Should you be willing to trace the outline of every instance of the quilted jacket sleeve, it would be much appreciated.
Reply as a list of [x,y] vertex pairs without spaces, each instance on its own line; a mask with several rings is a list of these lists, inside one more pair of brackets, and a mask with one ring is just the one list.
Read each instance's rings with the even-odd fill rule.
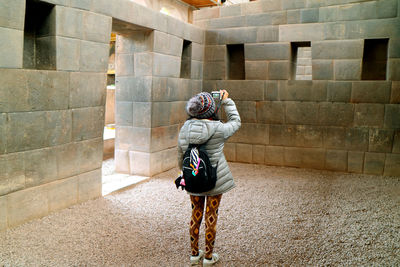
[[[178,162],[179,170],[182,170],[183,160],[183,152],[181,146],[179,145],[179,141],[178,142],[178,147],[177,145],[178,153]],[[178,140],[180,139],[181,135],[181,131],[179,134]]]
[[224,138],[227,139],[235,133],[240,127],[241,126],[241,122],[240,117],[235,104],[233,100],[229,98],[225,99],[222,103],[223,104],[228,121],[225,123],[223,125]]

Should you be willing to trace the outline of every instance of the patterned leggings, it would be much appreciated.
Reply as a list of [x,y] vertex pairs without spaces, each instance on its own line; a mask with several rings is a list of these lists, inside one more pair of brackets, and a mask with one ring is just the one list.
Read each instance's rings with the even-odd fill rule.
[[[206,228],[205,229],[205,244],[206,246],[205,257],[211,259],[216,235],[216,227],[218,215],[218,210],[222,195],[222,194],[214,196],[207,196],[205,223]],[[192,255],[198,255],[199,249],[198,245],[199,237],[199,230],[201,222],[203,217],[205,198],[204,196],[191,196],[192,214],[190,224],[190,235],[191,243]]]

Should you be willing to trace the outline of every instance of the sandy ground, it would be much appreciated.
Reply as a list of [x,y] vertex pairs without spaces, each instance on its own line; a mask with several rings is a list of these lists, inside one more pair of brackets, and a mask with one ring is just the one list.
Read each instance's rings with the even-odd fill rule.
[[[221,261],[217,266],[312,265],[400,265],[400,177],[384,177],[240,164],[231,164],[231,168],[236,179],[237,187],[222,197],[215,252],[220,253]],[[4,232],[0,233],[0,265],[11,266],[188,266],[190,253],[188,227],[190,212],[189,199],[185,192],[176,190],[173,183],[177,170],[172,170],[124,192],[80,204]],[[200,245],[204,246],[203,237]]]

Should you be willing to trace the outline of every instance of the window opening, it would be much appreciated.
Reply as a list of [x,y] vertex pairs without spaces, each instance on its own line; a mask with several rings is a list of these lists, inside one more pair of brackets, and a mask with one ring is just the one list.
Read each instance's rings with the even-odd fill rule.
[[228,79],[233,80],[244,80],[245,78],[245,72],[244,51],[244,45],[242,44],[234,44],[232,45],[227,45],[227,69]]
[[55,27],[55,12],[54,5],[42,2],[31,0],[27,0],[26,5],[24,37],[23,67],[29,69],[56,69],[56,50]]
[[291,53],[292,57],[291,62],[291,80],[312,80],[312,72],[311,49],[311,42],[295,42],[291,44]]
[[181,60],[181,65],[180,78],[191,78],[191,67],[192,47],[192,42],[185,40],[184,39],[183,44]]
[[389,39],[365,39],[364,42],[364,48],[362,66],[362,75],[361,80],[386,80],[387,57],[388,49],[388,43]]

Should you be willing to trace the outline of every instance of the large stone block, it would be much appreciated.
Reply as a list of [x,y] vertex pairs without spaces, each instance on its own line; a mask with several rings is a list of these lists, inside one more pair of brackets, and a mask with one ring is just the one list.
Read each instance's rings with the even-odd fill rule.
[[254,2],[248,3],[243,3],[241,4],[242,10],[242,14],[246,15],[251,14],[264,13],[272,11],[281,10],[282,8],[281,1],[267,0],[265,1]]
[[368,174],[381,175],[383,172],[385,161],[385,154],[383,153],[373,153],[367,152],[365,153],[364,166],[364,173]]
[[23,46],[24,42],[23,35],[23,31],[19,30],[12,29],[0,27],[0,34],[2,37],[0,40],[0,51],[1,55],[0,62],[0,68],[22,68],[23,64]]
[[282,166],[284,163],[284,147],[276,146],[265,146],[264,163],[268,165],[275,165]]
[[260,144],[264,145],[269,143],[269,126],[264,124],[242,123],[241,128],[231,137],[230,138],[230,142],[238,143],[253,144]]
[[292,80],[287,81],[279,81],[279,99],[287,101],[326,101],[327,97],[326,98],[327,92],[327,82],[323,81],[308,81]]
[[204,28],[193,26],[195,25],[187,24],[189,27],[190,41],[204,45],[205,36],[205,32]]
[[266,81],[265,87],[265,91],[264,96],[265,96],[265,100],[274,101],[278,100],[279,99],[278,92],[278,81]]
[[[129,153],[130,174],[133,175],[139,175],[150,176],[152,175],[151,156],[152,153],[145,152],[131,151]],[[159,166],[160,170],[161,166]]]
[[309,102],[296,102],[288,101],[286,104],[286,123],[291,124],[295,124],[308,125],[306,124],[316,125],[318,122],[318,118],[319,106],[317,103]]
[[8,226],[7,206],[7,196],[0,196],[0,231],[5,230]]
[[216,45],[218,44],[219,36],[219,32],[218,30],[214,30],[210,29],[205,32],[205,45]]
[[288,125],[270,125],[269,128],[269,143],[270,145],[279,146],[295,146],[296,140],[296,126]]
[[89,172],[83,173],[78,176],[78,202],[84,202],[89,200],[92,199],[100,197],[102,194],[102,181],[101,168]]
[[115,162],[116,172],[120,173],[124,173],[129,174],[130,172],[130,166],[129,155],[129,151],[116,149],[115,152]]
[[65,7],[57,5],[56,7],[56,35],[61,36],[82,39],[82,31],[83,27],[82,18],[82,11],[73,8]]
[[327,127],[324,129],[323,140],[323,146],[326,148],[341,149],[345,148],[346,133],[346,129],[343,127]]
[[80,52],[80,71],[102,72],[106,72],[108,67],[109,49],[109,44],[99,43],[87,41],[81,41]]
[[204,45],[193,42],[192,43],[192,60],[203,61],[205,57],[205,47]]
[[172,102],[154,102],[152,103],[151,112],[152,116],[151,119],[151,123],[152,127],[166,126],[170,125],[171,110]]
[[57,180],[58,178],[56,150],[54,149],[45,148],[43,149],[29,151],[24,153],[25,159],[25,172],[26,176],[25,183],[26,187],[30,187],[48,183]]
[[1,1],[0,20],[0,27],[17,29],[18,30],[22,30],[24,29],[25,7],[25,1],[23,0],[17,0],[15,1]]
[[7,114],[5,113],[0,113],[0,155],[5,153],[6,149],[6,124]]
[[390,100],[391,82],[383,81],[360,81],[358,82],[353,82],[352,89],[351,102],[356,103],[389,103]]
[[398,16],[397,10],[398,6],[398,1],[394,0],[386,0],[382,1],[377,1],[376,3],[376,7],[377,17],[380,18],[392,18]]
[[115,121],[116,125],[121,126],[133,126],[133,102],[126,102],[118,101],[116,102],[115,113]]
[[312,79],[315,80],[332,80],[334,76],[333,75],[333,60],[312,60]]
[[335,80],[360,80],[361,76],[361,60],[335,60],[334,67],[334,74]]
[[338,13],[338,6],[328,6],[326,7],[321,7],[319,10],[319,21],[322,22],[332,22],[337,21]]
[[[45,115],[46,117],[45,140],[45,146],[54,146],[67,143],[72,140],[72,110],[57,110],[55,111],[47,111]],[[104,121],[104,116],[103,119]]]
[[97,138],[91,140],[83,141],[78,143],[79,165],[79,173],[82,173],[90,171],[101,168],[102,164],[103,156],[103,138]]
[[396,58],[397,59],[389,59],[388,62],[388,80],[396,81],[400,81],[400,59]]
[[[249,101],[236,101],[235,103],[238,111],[240,115],[241,121],[241,122],[246,123],[253,123],[257,122],[256,111],[256,103],[260,103],[259,102]],[[224,113],[223,113],[224,115],[226,114]]]
[[120,77],[116,76],[116,101],[122,101],[145,102],[150,102],[152,94],[152,88],[153,82],[152,77]]
[[339,6],[338,9],[337,19],[340,20],[346,21],[351,20],[356,20],[360,19],[361,15],[361,5],[358,3],[354,4],[343,5]]
[[301,18],[300,16],[301,10],[297,9],[298,10],[288,10],[287,13],[287,24],[300,24],[301,22]]
[[210,19],[217,18],[220,16],[220,7],[215,7],[211,8],[207,8],[193,11],[193,19],[196,20]]
[[153,128],[151,130],[151,146],[150,148],[151,152],[155,152],[170,148],[175,147],[177,143],[179,131],[179,125],[177,124],[175,125],[168,126],[164,126]]
[[132,150],[139,151],[147,152],[150,150],[151,134],[151,129],[147,128],[133,127],[122,126],[116,128],[116,149],[134,151]]
[[264,44],[245,44],[245,59],[248,60],[290,60],[290,43],[266,43]]
[[322,147],[323,141],[323,128],[319,127],[320,126],[301,125],[297,125],[294,129],[294,142],[295,146],[302,147]]
[[262,42],[277,42],[279,39],[279,27],[277,26],[266,26],[262,27],[257,27],[256,36],[256,41],[257,43]]
[[[106,75],[101,73],[79,73],[72,72],[70,75],[70,87],[69,104],[69,108],[90,107],[97,106],[101,106],[105,105],[106,97]],[[132,100],[130,98],[124,101]]]
[[384,113],[384,105],[382,104],[356,104],[355,106],[354,121],[354,126],[359,126],[382,127],[383,123]]
[[207,26],[211,29],[229,28],[242,27],[246,26],[246,17],[244,16],[239,16],[237,17],[231,17],[219,18],[213,19],[209,21],[209,26]]
[[132,123],[133,127],[137,127],[150,128],[151,126],[151,116],[152,118],[151,108],[152,106],[150,102],[133,102],[132,111]]
[[374,128],[369,130],[369,151],[372,152],[391,152],[392,148],[394,132],[393,130],[379,129],[374,129]]
[[283,0],[282,3],[282,9],[298,9],[305,8],[306,6],[306,0]]
[[285,80],[289,78],[289,70],[290,66],[289,61],[270,61],[269,63],[268,72],[268,76],[270,80]]
[[92,1],[90,0],[70,0],[70,6],[76,8],[87,10],[90,10],[91,8]]
[[181,63],[180,58],[173,56],[166,55],[155,53],[153,53],[153,75],[157,76],[166,77],[174,77],[178,78],[180,75],[180,69]]
[[25,182],[26,178],[25,173],[25,168],[24,153],[23,152],[19,153],[13,153],[0,156],[0,166],[2,170],[0,177],[0,195],[3,195],[25,188]]
[[56,156],[58,175],[58,179],[61,179],[73,176],[79,174],[79,143],[71,143],[60,146],[59,145],[56,149]]
[[8,115],[8,124],[6,138],[6,149],[7,153],[30,150],[45,147],[47,143],[46,136],[46,113],[42,111],[38,112],[10,113]]
[[392,85],[391,92],[390,103],[393,104],[400,104],[400,82],[394,81],[393,80]]
[[388,128],[396,129],[400,128],[400,105],[394,104],[388,104],[390,105],[385,105],[385,111],[384,126]]
[[325,168],[329,170],[338,171],[346,171],[347,169],[348,155],[347,151],[337,150],[327,150],[326,153]]
[[227,161],[236,161],[236,144],[232,143],[225,143],[223,151]]
[[233,28],[223,29],[219,30],[219,34],[218,43],[219,45],[234,44],[253,43],[256,42],[257,38],[257,28],[255,27],[242,27],[240,28]]
[[252,163],[263,164],[264,164],[265,146],[263,145],[253,145],[252,150]]
[[151,76],[153,73],[153,54],[148,52],[145,52],[141,53],[135,53],[134,60],[134,67],[133,67],[135,74],[136,77],[147,76]]
[[283,42],[285,41],[289,41],[293,42],[297,41],[319,41],[324,39],[324,25],[321,23],[314,24],[307,24],[285,25],[279,25],[279,41]]
[[83,12],[82,21],[83,28],[82,29],[82,36],[84,40],[103,43],[109,44],[111,31],[112,18],[110,17],[90,12]]
[[354,105],[350,103],[336,103],[324,102],[320,103],[319,112],[319,124],[329,126],[350,126],[353,124],[354,114]]
[[302,9],[300,15],[301,24],[302,23],[314,23],[319,21],[319,9],[317,8],[312,8],[310,9]]
[[265,82],[256,80],[240,81],[239,80],[235,81],[223,80],[225,81],[217,81],[217,88],[223,90],[221,89],[226,89],[229,93],[231,98],[235,100],[252,101],[264,100],[264,94]]
[[73,205],[77,203],[78,199],[78,177],[74,175],[74,177],[53,182],[48,185],[48,196],[49,212],[51,212],[63,209]]
[[349,128],[347,129],[346,130],[346,141],[345,139],[346,145],[346,150],[364,151],[368,151],[369,133],[369,132],[368,128]]
[[203,77],[203,62],[201,61],[192,60],[190,64],[191,64],[191,69],[190,78],[193,79],[202,79]]
[[284,147],[284,162],[286,166],[289,166],[305,168],[324,169],[325,167],[325,155],[326,153],[324,149],[312,148],[304,148]]
[[102,136],[104,130],[105,110],[103,106],[94,107],[75,109],[72,110],[72,140],[77,141],[83,140],[100,137]]
[[56,37],[56,69],[58,70],[75,71],[79,71],[80,57],[80,40],[72,38],[60,37]]
[[241,162],[248,163],[252,163],[252,159],[253,151],[252,153],[253,146],[248,144],[242,144],[238,143],[237,145],[236,143],[236,161]]
[[7,197],[7,208],[8,226],[12,227],[33,219],[42,217],[48,214],[48,199],[47,195],[49,186],[45,185],[40,186],[18,191],[10,194]]
[[364,158],[364,152],[352,151],[348,151],[348,157],[347,170],[348,172],[361,173],[363,172]]
[[209,45],[205,46],[205,56],[204,60],[207,61],[225,61],[226,59],[226,45]]
[[312,47],[312,58],[315,59],[361,59],[363,56],[363,50],[364,40],[342,40],[338,41],[321,41],[313,42]]
[[386,157],[384,171],[384,175],[389,176],[399,176],[400,174],[400,154],[386,154]]
[[266,61],[247,61],[246,59],[245,64],[245,72],[246,80],[267,80],[268,72],[268,62]]
[[257,120],[257,122],[261,123],[272,124],[281,124],[285,123],[285,102],[279,101],[263,101],[259,102],[256,102]]
[[220,11],[220,17],[227,17],[240,16],[241,14],[241,10],[242,6],[240,5],[233,5],[229,6],[221,6]]
[[259,26],[274,25],[278,25],[287,24],[287,15],[285,11],[274,11],[276,12],[271,12],[260,14],[250,15],[246,16],[246,25],[249,26]]
[[333,102],[346,102],[344,103],[350,102],[352,84],[351,82],[339,81],[330,81],[327,88],[328,92],[328,99],[326,100]]
[[136,30],[136,32],[125,35],[117,35],[116,44],[116,53],[119,54],[132,54],[138,52],[142,52],[151,51],[152,44],[153,40],[153,35],[152,37],[151,32],[137,32]]
[[[27,107],[31,110],[49,110],[68,109],[69,83],[69,74],[65,72],[41,71],[26,71],[26,79],[22,76],[23,81],[27,81],[27,86],[20,88],[18,93],[21,96],[27,95],[27,99],[13,99],[22,105]],[[10,98],[17,96],[10,92]],[[19,111],[19,107],[15,106],[15,111]],[[22,103],[26,100],[25,104]]]
[[400,38],[391,38],[389,41],[388,57],[389,58],[400,58]]

